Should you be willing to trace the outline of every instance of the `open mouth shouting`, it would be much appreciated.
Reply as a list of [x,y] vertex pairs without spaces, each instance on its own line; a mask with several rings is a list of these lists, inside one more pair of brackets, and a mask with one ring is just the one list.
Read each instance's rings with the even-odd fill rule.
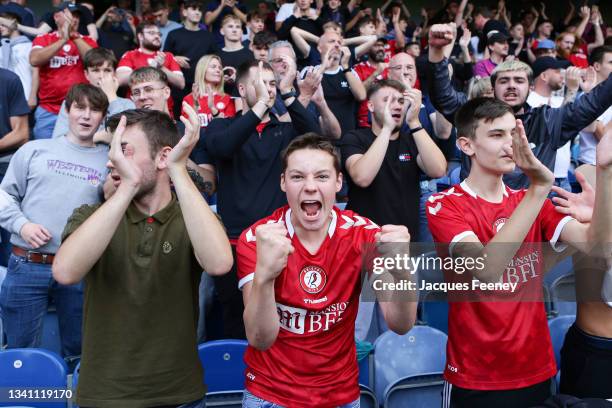
[[300,207],[307,220],[312,220],[316,219],[319,215],[321,211],[322,207],[322,203],[317,200],[305,200],[300,203]]

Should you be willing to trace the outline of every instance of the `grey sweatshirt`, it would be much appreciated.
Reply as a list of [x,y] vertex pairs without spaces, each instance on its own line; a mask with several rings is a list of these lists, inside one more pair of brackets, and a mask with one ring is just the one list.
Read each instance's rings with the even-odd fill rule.
[[[52,135],[53,138],[64,136],[69,132],[69,125],[68,112],[66,111],[65,100],[62,103],[55,125]],[[135,109],[135,105],[131,100],[123,98],[117,98],[109,104],[108,111],[106,117],[109,117],[117,113],[130,109]],[[100,125],[98,131],[104,130],[104,120]]]
[[100,202],[102,188],[107,172],[108,146],[84,147],[73,144],[65,137],[31,141],[22,146],[13,156],[0,187],[15,200],[5,208],[0,209],[0,226],[11,232],[11,244],[30,250],[30,246],[18,234],[25,223],[30,222],[43,225],[53,237],[45,246],[35,249],[39,252],[54,254],[59,247],[62,233],[68,218],[76,208],[84,204],[94,204]]

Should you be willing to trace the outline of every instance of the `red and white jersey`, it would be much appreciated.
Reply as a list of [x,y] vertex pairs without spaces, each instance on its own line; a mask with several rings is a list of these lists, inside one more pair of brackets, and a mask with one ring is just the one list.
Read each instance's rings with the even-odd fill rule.
[[[46,110],[55,114],[59,113],[63,101],[72,85],[88,82],[84,73],[84,67],[81,56],[75,43],[70,39],[60,49],[45,65],[41,66],[39,70],[40,84],[38,93],[39,105]],[[44,48],[60,40],[60,36],[58,32],[50,33],[39,35],[33,40],[32,49]],[[89,45],[95,48],[98,46],[95,40],[87,36],[82,36],[83,40]]]
[[[155,60],[156,52],[150,52],[140,48],[138,49],[128,51],[123,55],[118,64],[117,71],[125,70],[129,71],[148,66],[152,66],[157,67]],[[164,52],[165,56],[164,67],[165,67],[172,72],[178,74],[182,74],[180,67],[173,54],[169,52]]]
[[[128,51],[123,55],[118,63],[117,72],[123,71],[126,72],[130,72],[139,68],[150,66],[157,67],[155,60],[156,52],[149,52],[141,48]],[[183,75],[179,65],[171,52],[164,52],[165,56],[164,65],[170,71],[175,74]],[[173,107],[173,100],[170,96],[168,99],[168,109],[172,117]],[[132,94],[128,91],[128,97]]]
[[258,397],[287,407],[334,407],[351,402],[359,398],[358,374],[354,336],[354,329],[361,287],[362,256],[365,243],[373,243],[380,228],[371,221],[350,211],[342,211],[334,207],[327,236],[316,254],[311,254],[303,247],[294,231],[291,221],[291,210],[286,206],[276,210],[272,215],[259,221],[242,233],[237,244],[237,259],[239,288],[253,280],[256,263],[256,226],[266,223],[284,223],[296,251],[289,255],[287,266],[275,280],[275,297],[280,323],[280,331],[274,344],[267,351],[261,351],[249,346],[245,355],[246,369],[246,389]]
[[[503,274],[502,282],[517,283],[517,290],[513,295],[509,291],[500,293],[502,301],[475,302],[449,302],[449,334],[447,346],[447,363],[444,375],[448,382],[461,388],[485,390],[518,389],[541,382],[555,375],[557,371],[544,306],[541,301],[535,301],[541,297],[544,268],[542,252],[544,244],[522,245]],[[491,203],[477,196],[464,181],[441,193],[432,195],[427,202],[428,224],[435,242],[449,244],[448,250],[439,249],[440,257],[452,252],[452,245],[473,234],[484,244],[488,243],[508,220],[525,195],[526,190],[515,191],[505,186],[504,197],[501,203]],[[536,243],[549,242],[554,250],[561,251],[565,247],[557,242],[564,226],[573,219],[557,212],[550,200],[546,201],[525,239],[524,243]],[[445,270],[445,280],[455,282],[470,279],[466,273],[462,275],[451,270]],[[474,290],[470,295],[482,299],[489,295]]]
[[[377,68],[368,61],[366,61],[355,65],[353,69],[362,82],[366,80],[373,75]],[[368,107],[368,101],[367,99],[359,103],[357,117],[358,127],[370,127],[369,119],[368,116],[369,112]],[[379,81],[386,78],[386,71],[376,76],[375,81]]]
[[388,40],[388,42],[384,45],[385,57],[385,63],[389,63],[390,59],[400,50],[397,49],[396,40],[394,39],[390,40]]
[[[231,96],[227,94],[221,95],[214,92],[213,99],[213,103],[220,114],[222,113],[224,118],[233,118],[236,114],[235,104]],[[212,113],[208,105],[208,95],[203,95],[198,99],[199,106],[197,111],[201,127],[206,128],[213,118]],[[190,93],[182,100],[195,108],[193,93]],[[182,110],[181,115],[187,117],[185,111]]]

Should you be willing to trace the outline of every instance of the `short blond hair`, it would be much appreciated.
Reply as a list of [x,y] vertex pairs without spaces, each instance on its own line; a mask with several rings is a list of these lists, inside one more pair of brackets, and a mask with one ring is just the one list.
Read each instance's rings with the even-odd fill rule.
[[232,14],[228,14],[222,19],[221,26],[222,27],[228,22],[234,20],[232,21],[237,21],[242,27],[242,21],[236,15]]
[[530,66],[523,62],[516,60],[511,61],[505,61],[499,64],[493,71],[491,75],[491,83],[494,88],[496,81],[497,77],[500,73],[512,71],[523,71],[527,73],[528,81],[531,84],[533,81],[533,72]]

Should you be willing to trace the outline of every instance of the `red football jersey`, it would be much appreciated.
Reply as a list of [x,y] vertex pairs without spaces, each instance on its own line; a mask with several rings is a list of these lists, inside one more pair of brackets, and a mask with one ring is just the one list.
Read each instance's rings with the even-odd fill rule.
[[[376,70],[376,66],[372,65],[367,61],[358,64],[353,67],[353,69],[358,76],[362,82],[369,78]],[[368,118],[369,111],[367,104],[368,103],[367,99],[361,102],[360,102],[357,115],[358,127],[371,127]],[[377,81],[384,79],[382,72],[374,79]]]
[[[125,70],[129,68],[129,72],[147,66],[155,66],[154,58],[157,52],[149,52],[139,48],[138,49],[127,51],[122,57],[118,63],[117,70]],[[164,52],[165,56],[164,67],[165,67],[172,72],[178,74],[182,74],[180,67],[173,54],[169,52]],[[173,102],[172,98],[168,98],[168,106],[169,112],[173,113]],[[128,98],[130,94],[128,90]]]
[[393,40],[388,40],[384,47],[385,53],[385,63],[388,63],[390,60],[398,51],[396,44],[396,40],[392,39]]
[[[228,94],[220,95],[216,93],[213,96],[213,102],[217,110],[222,113],[224,118],[230,118],[236,116],[236,111],[234,101]],[[200,121],[201,127],[205,129],[213,118],[208,105],[208,96],[204,95],[199,98],[199,108],[197,111]],[[193,107],[194,105],[193,93],[189,93],[183,100]],[[180,114],[186,116],[184,110]]]
[[[524,245],[517,253],[503,274],[502,281],[516,283],[519,289],[513,295],[506,291],[500,295],[511,300],[494,302],[449,302],[447,362],[444,375],[448,382],[461,388],[484,390],[518,389],[541,382],[555,375],[557,371],[544,306],[533,294],[542,292],[543,259],[542,245]],[[490,241],[508,219],[525,195],[526,190],[515,191],[506,186],[502,203],[492,203],[478,197],[464,182],[441,193],[432,195],[427,202],[428,223],[435,242],[448,243],[451,253],[453,244],[470,235],[476,235],[483,245]],[[556,212],[551,200],[547,200],[525,239],[525,243],[550,242],[554,250],[560,251],[564,247],[557,242],[564,225],[573,219]],[[457,281],[470,278],[449,270],[445,272],[445,279]],[[487,297],[487,293],[472,291],[471,296]]]
[[245,355],[246,369],[246,389],[258,397],[284,406],[309,408],[314,407],[334,407],[351,402],[359,398],[358,374],[354,337],[355,321],[358,309],[361,285],[360,274],[365,243],[373,243],[379,227],[371,221],[350,211],[333,210],[327,237],[315,255],[311,254],[303,247],[294,231],[291,221],[291,210],[286,206],[277,210],[270,216],[257,222],[241,234],[237,247],[237,263],[240,288],[253,279],[256,265],[256,242],[255,229],[259,224],[279,222],[285,224],[295,250],[288,258],[287,266],[275,281],[275,297],[280,323],[280,331],[274,344],[267,351],[261,351],[249,346]]
[[[82,83],[88,83],[84,73],[84,66],[76,44],[71,39],[62,46],[62,48],[45,65],[41,66],[39,70],[40,84],[38,93],[39,105],[46,110],[55,114],[59,113],[61,105],[72,85]],[[49,33],[38,35],[33,41],[33,49],[46,47],[58,41],[61,38],[58,32]],[[87,36],[83,36],[83,40],[89,45],[95,48],[98,46],[95,40]]]

